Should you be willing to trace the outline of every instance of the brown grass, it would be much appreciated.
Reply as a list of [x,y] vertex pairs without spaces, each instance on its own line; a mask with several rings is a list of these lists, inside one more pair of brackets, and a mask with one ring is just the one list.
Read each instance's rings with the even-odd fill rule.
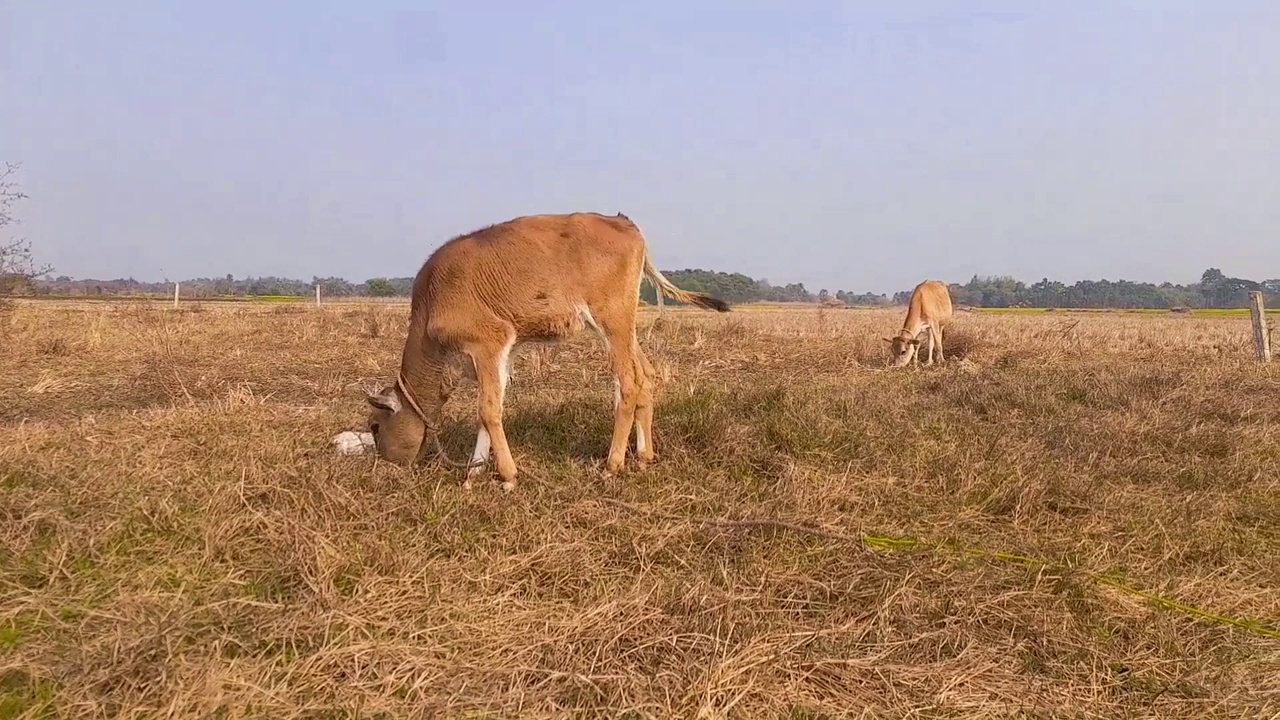
[[[664,379],[655,424],[660,462],[647,472],[603,480],[612,398],[602,350],[591,337],[518,354],[506,415],[508,435],[524,474],[511,496],[484,482],[463,494],[457,474],[434,466],[413,471],[333,453],[329,437],[364,421],[360,383],[392,378],[408,313],[404,305],[252,306],[19,302],[0,325],[0,581],[0,717],[336,717],[621,715],[631,717],[1275,717],[1280,710],[1280,640],[1172,611],[1094,581],[1082,571],[1123,574],[1126,582],[1218,613],[1276,623],[1280,606],[1280,369],[1251,362],[1247,318],[958,314],[948,338],[945,366],[883,373],[884,342],[902,318],[889,310],[800,310],[643,314],[642,340]],[[1040,567],[926,549],[895,551],[837,539],[869,532],[1028,554],[1051,563]],[[459,457],[474,439],[474,387],[465,386],[450,405],[449,451]],[[686,518],[765,519],[822,528],[829,537],[763,524],[702,523]]]

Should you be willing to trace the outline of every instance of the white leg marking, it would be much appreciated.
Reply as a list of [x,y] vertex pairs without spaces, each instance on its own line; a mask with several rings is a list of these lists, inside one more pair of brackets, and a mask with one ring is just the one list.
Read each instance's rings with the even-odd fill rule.
[[[471,458],[472,463],[487,461],[490,453],[491,439],[489,432],[482,424],[478,432],[475,446]],[[479,474],[483,469],[483,465],[474,467],[468,469],[468,476],[474,476]]]
[[513,360],[511,353],[515,343],[514,334],[504,346],[499,355],[498,362],[500,382],[500,408],[505,399],[505,393],[512,374]]
[[620,406],[621,400],[620,382],[616,377],[613,381],[613,406],[615,413]]
[[635,430],[637,455],[641,454],[645,452],[647,445],[647,439],[643,428],[639,424],[635,424]]

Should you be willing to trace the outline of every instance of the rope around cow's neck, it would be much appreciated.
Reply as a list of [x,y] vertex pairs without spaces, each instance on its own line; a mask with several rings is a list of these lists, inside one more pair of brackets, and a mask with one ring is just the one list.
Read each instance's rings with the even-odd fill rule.
[[432,436],[435,451],[438,457],[446,463],[456,469],[465,470],[483,466],[485,462],[485,458],[475,459],[468,462],[458,463],[450,458],[440,442],[438,430],[428,419],[416,400],[410,392],[402,372],[397,375],[396,387],[407,403],[424,424],[424,432],[429,432]]

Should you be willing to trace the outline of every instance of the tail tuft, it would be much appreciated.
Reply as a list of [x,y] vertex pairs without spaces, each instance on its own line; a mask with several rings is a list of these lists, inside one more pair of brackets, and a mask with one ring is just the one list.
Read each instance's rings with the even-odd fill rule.
[[730,306],[722,300],[704,293],[694,292],[688,292],[688,299],[693,304],[704,309],[720,312],[730,312]]

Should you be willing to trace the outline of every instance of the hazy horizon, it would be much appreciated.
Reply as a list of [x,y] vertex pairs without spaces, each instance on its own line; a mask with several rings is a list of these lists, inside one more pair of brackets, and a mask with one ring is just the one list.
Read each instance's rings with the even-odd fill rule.
[[22,163],[18,234],[61,276],[148,280],[254,276],[371,278],[412,276],[429,253],[450,237],[520,214],[572,211],[624,212],[642,227],[659,267],[719,270],[817,289],[894,293],[929,277],[963,283],[972,276],[1191,283],[1208,267],[1257,281],[1279,276],[1280,160],[1280,5],[1259,1],[1088,2],[1029,8],[1018,2],[920,3],[898,8],[815,3],[785,11],[756,3],[650,3],[640,8],[564,2],[417,9],[409,2],[377,2],[362,10],[331,2],[260,5],[237,0],[205,8],[131,0],[109,5],[0,3],[0,161]]
[[[144,285],[170,285],[174,283],[216,281],[223,279],[227,274],[200,274],[168,278],[128,276],[73,276],[55,270],[35,278],[39,282],[58,283],[60,278],[67,277],[71,283],[132,281]],[[1199,284],[1203,271],[1192,278],[1144,281],[1121,277],[1096,277],[1064,278],[1046,277],[1034,278],[1012,277],[1029,287],[1044,280],[1061,282],[1069,287],[1080,282],[1127,282],[1159,286],[1167,282],[1183,288]],[[341,280],[357,285],[373,280],[399,280],[412,279],[417,271],[416,266],[412,272],[400,275],[377,275],[365,277],[344,277],[340,275],[315,276],[311,275],[303,276],[274,275],[267,273],[232,276],[234,282],[273,278],[284,281],[309,282],[316,277],[322,280]],[[896,293],[912,290],[920,281],[914,281],[909,285],[886,291],[876,291],[853,287],[824,286],[820,288],[800,280],[785,278],[752,278],[756,280],[768,280],[773,286],[781,287],[794,283],[804,284],[806,291],[816,294],[825,288],[833,294],[840,291],[858,294],[879,294],[891,297]],[[688,271],[718,272],[728,274],[740,272],[732,269],[709,268],[660,268],[665,273],[678,273]],[[1280,278],[1260,276],[1237,278],[1262,283],[1276,280]],[[947,279],[948,284],[966,286],[974,277]],[[981,281],[997,280],[1005,276],[978,273],[976,277]],[[1227,272],[1224,277],[1236,278]]]

